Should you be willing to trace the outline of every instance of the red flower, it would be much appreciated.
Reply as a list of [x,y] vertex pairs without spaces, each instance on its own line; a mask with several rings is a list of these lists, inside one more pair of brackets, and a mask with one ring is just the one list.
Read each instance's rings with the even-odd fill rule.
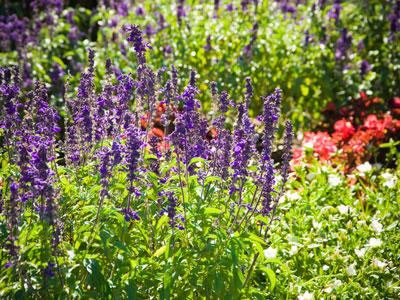
[[342,118],[342,120],[337,121],[334,126],[334,130],[335,129],[338,136],[340,136],[341,139],[346,140],[346,139],[354,134],[355,130],[351,123]]
[[155,127],[153,128],[152,128],[150,133],[149,134],[149,139],[153,134],[162,139],[164,138],[164,132],[160,129]]
[[393,106],[396,107],[400,107],[400,97],[395,97],[393,100]]
[[368,128],[369,129],[375,129],[377,128],[379,123],[378,122],[377,116],[372,114],[368,116],[364,122],[364,126]]
[[368,99],[366,94],[363,92],[361,92],[360,95],[363,100],[367,100]]

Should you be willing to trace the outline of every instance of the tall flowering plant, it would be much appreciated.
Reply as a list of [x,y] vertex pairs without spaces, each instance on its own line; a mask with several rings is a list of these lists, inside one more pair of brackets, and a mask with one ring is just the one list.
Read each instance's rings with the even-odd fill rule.
[[[254,295],[257,283],[253,276],[264,258],[263,250],[268,243],[268,234],[277,218],[277,207],[285,189],[291,156],[292,124],[286,121],[285,140],[279,180],[278,167],[271,156],[277,134],[282,94],[280,88],[263,100],[265,113],[258,118],[261,128],[257,128],[247,112],[256,92],[249,76],[246,80],[243,98],[234,101],[226,91],[219,91],[215,83],[210,84],[212,97],[218,110],[211,122],[201,115],[198,97],[201,93],[194,69],[183,92],[178,88],[179,71],[172,65],[170,74],[162,75],[165,70],[153,71],[147,64],[145,53],[150,47],[138,26],[127,28],[128,39],[137,55],[139,63],[136,71],[113,78],[111,60],[106,60],[107,70],[104,86],[94,86],[95,66],[95,50],[88,49],[89,69],[81,75],[76,96],[71,99],[65,97],[64,132],[60,128],[60,118],[49,102],[49,92],[42,83],[35,83],[33,90],[25,96],[19,93],[20,81],[17,70],[0,69],[0,99],[6,109],[1,115],[1,163],[6,166],[0,174],[2,184],[0,224],[4,230],[1,236],[2,249],[0,277],[12,283],[13,289],[4,289],[3,296],[11,298],[18,294],[28,298],[91,297],[100,298],[127,297],[133,293],[139,296],[167,299],[174,297],[200,297],[212,289],[218,297],[230,294],[237,298]],[[214,275],[226,283],[218,288],[206,279]],[[227,121],[227,112],[237,116],[232,132]],[[161,135],[154,134],[154,126],[161,123]],[[263,146],[261,151],[256,150],[258,142]]]

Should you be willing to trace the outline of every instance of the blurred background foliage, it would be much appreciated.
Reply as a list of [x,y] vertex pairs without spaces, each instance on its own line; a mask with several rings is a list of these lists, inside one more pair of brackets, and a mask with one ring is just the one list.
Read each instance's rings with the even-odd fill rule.
[[360,1],[321,0],[315,1],[282,0],[278,1],[165,1],[161,0],[143,1],[73,1],[67,2],[42,0],[38,1],[2,1],[0,5],[1,65],[20,64],[26,89],[36,80],[44,81],[51,87],[52,101],[58,102],[61,110],[63,85],[70,71],[70,86],[77,86],[81,72],[86,65],[88,47],[95,49],[97,60],[104,63],[96,65],[96,87],[103,80],[105,59],[111,57],[116,75],[132,72],[136,67],[136,57],[125,37],[125,26],[139,23],[153,49],[147,53],[149,64],[156,69],[174,64],[186,78],[181,78],[181,86],[185,85],[190,71],[193,67],[198,73],[203,111],[210,112],[210,94],[208,84],[216,80],[219,89],[226,90],[234,101],[243,97],[244,78],[250,76],[254,85],[256,98],[251,105],[250,115],[255,117],[262,112],[262,101],[257,97],[269,95],[277,86],[284,90],[283,113],[293,122],[296,129],[310,130],[316,126],[322,117],[321,112],[329,103],[334,103],[336,110],[346,106],[364,92],[370,97],[379,97],[383,99],[383,108],[389,107],[394,97],[400,95],[400,75],[399,30],[400,6],[399,1],[364,0]]

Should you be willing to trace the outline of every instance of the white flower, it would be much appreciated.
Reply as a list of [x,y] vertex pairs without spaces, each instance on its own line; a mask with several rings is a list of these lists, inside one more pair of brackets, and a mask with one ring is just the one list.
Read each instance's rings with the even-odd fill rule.
[[325,294],[326,293],[331,293],[332,291],[332,287],[330,286],[324,289]]
[[341,178],[338,176],[334,174],[329,174],[328,177],[328,183],[332,186],[338,186],[341,182]]
[[379,234],[380,233],[383,231],[383,225],[377,221],[375,220],[373,220],[371,224],[371,228],[377,233]]
[[291,246],[290,253],[292,255],[294,255],[298,253],[298,247],[296,246]]
[[363,257],[365,254],[367,250],[366,248],[361,248],[363,249],[358,250],[360,249],[355,249],[355,254],[359,257]]
[[301,300],[312,300],[313,298],[313,293],[309,293],[307,290],[303,295],[299,295],[298,299]]
[[329,268],[329,266],[325,265],[323,267],[324,272],[325,270],[326,272]]
[[340,205],[336,208],[339,210],[340,214],[348,214],[354,212],[354,209],[351,207],[347,205]]
[[322,222],[320,222],[320,223],[314,220],[312,220],[312,224],[315,229],[319,230],[322,226]]
[[334,284],[333,285],[334,288],[341,286],[342,284],[341,280],[337,280],[339,279],[335,280]]
[[354,264],[350,265],[350,266],[346,268],[346,273],[350,276],[355,276],[357,274],[355,268],[354,270],[354,265],[356,264]]
[[389,188],[393,188],[395,186],[397,182],[397,178],[391,174],[389,173],[383,173],[381,175],[385,181],[384,181],[382,185],[387,187]]
[[311,142],[306,142],[308,143],[304,143],[303,146],[305,149],[313,149],[314,148],[314,144]]
[[360,173],[360,175],[364,176],[364,173],[366,173],[372,170],[372,166],[368,161],[366,162],[365,163],[358,166],[357,169]]
[[324,165],[324,166],[321,167],[321,170],[324,172],[328,172],[329,171],[328,167]]
[[264,256],[267,260],[268,259],[276,258],[278,250],[270,247],[269,248],[264,250],[263,253],[264,251]]
[[289,192],[285,192],[287,193],[285,194],[288,200],[292,201],[297,200],[301,198],[299,194],[293,191],[287,191]]
[[374,265],[375,265],[379,268],[382,269],[386,267],[387,265],[387,263],[381,261],[375,258],[376,259],[372,259],[374,260],[372,261]]
[[315,173],[310,172],[310,174],[309,172],[306,176],[306,179],[309,181],[313,180],[315,177]]
[[373,247],[380,247],[382,244],[382,240],[378,238],[379,239],[375,238],[371,238],[369,242],[368,246]]

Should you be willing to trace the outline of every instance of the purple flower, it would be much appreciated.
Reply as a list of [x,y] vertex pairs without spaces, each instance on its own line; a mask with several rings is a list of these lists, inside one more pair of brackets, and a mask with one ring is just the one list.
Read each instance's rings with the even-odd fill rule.
[[335,58],[337,60],[343,60],[345,57],[347,50],[349,50],[351,48],[352,44],[352,36],[348,34],[348,27],[347,29],[346,27],[342,29],[341,38],[337,40],[337,46]]
[[390,21],[390,35],[389,39],[390,41],[394,41],[396,39],[396,35],[399,30],[400,32],[400,1],[396,1],[396,4],[397,5],[393,6],[393,11],[387,17]]
[[252,24],[254,25],[253,26],[250,32],[252,33],[251,39],[248,45],[245,46],[244,51],[245,55],[249,58],[251,58],[252,54],[251,49],[252,51],[253,46],[257,39],[258,25],[258,23],[256,22]]
[[152,50],[152,48],[149,44],[149,42],[145,42],[143,39],[142,35],[142,31],[140,30],[138,25],[131,25],[126,29],[126,33],[130,35],[127,39],[128,42],[133,42],[134,49],[137,54],[137,56],[139,60],[139,64],[143,64],[146,62],[145,55],[147,48]]
[[119,211],[124,215],[124,217],[126,222],[130,222],[132,220],[140,221],[140,218],[137,213],[130,208],[126,208]]
[[260,97],[264,102],[264,113],[262,119],[264,123],[264,127],[262,141],[262,156],[263,160],[270,160],[273,145],[275,141],[275,136],[278,130],[278,120],[280,111],[279,107],[281,102],[281,91],[278,87],[273,95],[272,94],[266,98]]
[[330,18],[335,20],[335,25],[337,26],[339,24],[340,18],[340,12],[342,9],[342,8],[339,1],[341,0],[335,0],[335,2],[331,9],[329,10],[328,15]]
[[127,189],[133,194],[132,184],[134,180],[136,180],[137,176],[136,172],[138,171],[138,166],[140,158],[140,150],[144,143],[140,140],[141,134],[137,128],[132,124],[131,124],[126,131],[126,142],[124,148],[124,158],[123,162],[124,164],[124,168],[128,173],[128,178],[130,182],[130,187]]
[[11,261],[5,264],[4,267],[6,269],[7,269],[15,264],[16,261],[14,260],[12,261]]
[[361,63],[360,68],[360,75],[361,79],[364,79],[365,77],[365,75],[367,75],[371,69],[371,67],[367,60],[363,60]]
[[247,11],[248,9],[248,5],[250,4],[250,0],[242,0],[241,3],[240,2],[243,11]]
[[291,153],[292,149],[293,127],[290,121],[286,121],[286,126],[284,134],[284,153],[282,156],[282,165],[281,169],[282,183],[282,187],[281,194],[282,196],[285,190],[285,185],[287,181],[289,173],[290,167],[290,162],[292,158],[292,157]]
[[229,11],[233,11],[234,9],[234,7],[232,3],[228,3],[225,7],[225,10]]
[[177,7],[177,20],[180,27],[182,23],[182,17],[186,16],[186,13],[183,6],[185,1],[183,0],[178,0]]
[[154,28],[151,24],[147,24],[145,27],[145,32],[147,36],[150,36],[155,34],[156,32]]
[[213,50],[213,47],[211,45],[211,37],[212,36],[208,35],[206,40],[206,44],[207,45],[203,46],[203,49],[207,50],[205,51],[209,51]]
[[137,7],[135,10],[136,15],[140,16],[144,16],[145,12],[144,14],[144,9],[141,7]]
[[45,269],[42,272],[43,276],[46,277],[54,277],[55,275],[54,270],[53,272],[53,268],[57,265],[55,263],[51,263],[49,262]]

